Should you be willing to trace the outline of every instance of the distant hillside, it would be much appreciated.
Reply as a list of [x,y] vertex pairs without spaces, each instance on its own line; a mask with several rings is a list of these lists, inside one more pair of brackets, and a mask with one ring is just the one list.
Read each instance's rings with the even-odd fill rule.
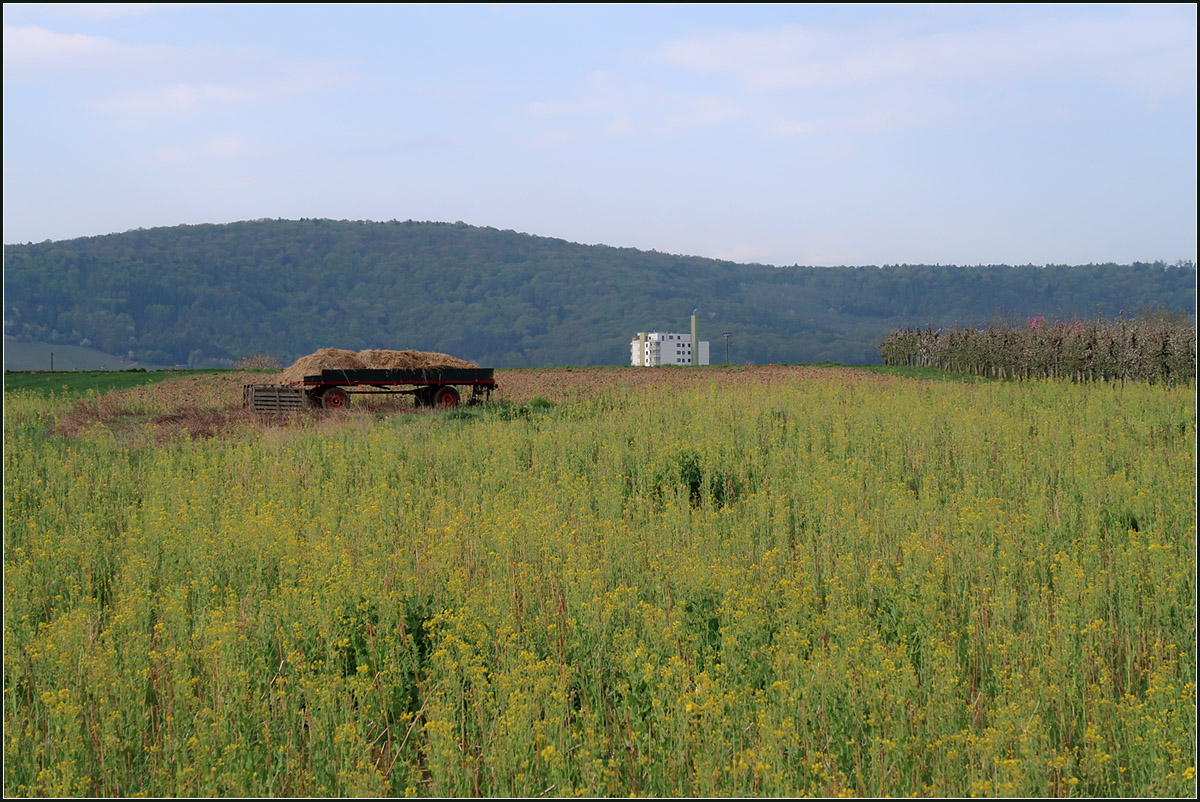
[[139,368],[153,370],[163,366],[140,362],[84,346],[59,343],[58,345],[36,342],[19,342],[6,335],[4,339],[3,362],[5,370],[22,371],[68,371],[129,370]]
[[639,331],[686,331],[691,310],[699,308],[700,336],[712,342],[712,361],[724,362],[724,332],[728,332],[731,363],[879,362],[876,345],[891,329],[910,326],[979,325],[1000,319],[1113,316],[1154,307],[1195,315],[1195,265],[976,266],[767,267],[603,246],[588,246],[508,231],[446,223],[261,220],[222,225],[178,226],[57,242],[5,246],[5,333],[20,341],[89,346],[144,363],[211,366],[260,351],[287,362],[322,347],[411,349],[445,352],[491,366],[627,364],[630,340]]

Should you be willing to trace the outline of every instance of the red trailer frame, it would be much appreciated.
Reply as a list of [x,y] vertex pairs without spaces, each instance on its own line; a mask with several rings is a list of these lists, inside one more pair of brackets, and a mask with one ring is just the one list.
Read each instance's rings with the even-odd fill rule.
[[335,410],[348,408],[352,394],[398,394],[415,396],[418,405],[453,410],[461,401],[460,387],[471,389],[470,403],[488,399],[496,385],[493,368],[428,368],[424,369],[379,369],[325,370],[288,385],[244,385],[244,402],[256,411],[287,411],[307,406]]

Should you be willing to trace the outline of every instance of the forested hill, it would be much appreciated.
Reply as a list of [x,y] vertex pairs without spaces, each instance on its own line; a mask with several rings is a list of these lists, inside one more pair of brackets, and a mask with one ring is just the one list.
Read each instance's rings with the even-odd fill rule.
[[691,310],[699,308],[700,339],[710,340],[713,363],[723,362],[726,331],[731,362],[879,362],[876,345],[894,328],[1024,321],[1028,316],[1096,318],[1157,308],[1195,315],[1196,265],[974,266],[768,267],[604,246],[591,246],[458,223],[258,220],[231,224],[179,226],[65,241],[4,246],[4,328],[18,340],[87,345],[149,363],[212,366],[244,355],[267,353],[285,363],[323,347],[412,349],[445,352],[491,366],[628,364],[630,340],[640,331],[688,331]]

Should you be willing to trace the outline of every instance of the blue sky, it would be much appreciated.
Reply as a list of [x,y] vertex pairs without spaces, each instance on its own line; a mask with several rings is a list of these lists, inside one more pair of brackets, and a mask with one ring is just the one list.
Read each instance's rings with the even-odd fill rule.
[[310,5],[4,4],[4,243],[55,240],[160,226],[272,218],[460,221],[573,241],[780,265],[1071,263],[1196,259],[1196,5]]

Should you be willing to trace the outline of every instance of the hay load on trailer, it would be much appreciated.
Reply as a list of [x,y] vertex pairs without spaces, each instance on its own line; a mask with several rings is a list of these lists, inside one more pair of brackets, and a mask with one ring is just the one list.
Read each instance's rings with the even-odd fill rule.
[[463,397],[460,388],[469,388],[471,403],[489,397],[495,387],[494,370],[446,354],[408,350],[395,351],[370,349],[356,352],[342,349],[326,348],[301,358],[275,377],[275,381],[269,384],[245,385],[243,391],[245,405],[259,412],[289,411],[312,407],[338,410],[349,406],[351,394],[394,394],[413,395],[418,405],[446,409],[457,407]]

